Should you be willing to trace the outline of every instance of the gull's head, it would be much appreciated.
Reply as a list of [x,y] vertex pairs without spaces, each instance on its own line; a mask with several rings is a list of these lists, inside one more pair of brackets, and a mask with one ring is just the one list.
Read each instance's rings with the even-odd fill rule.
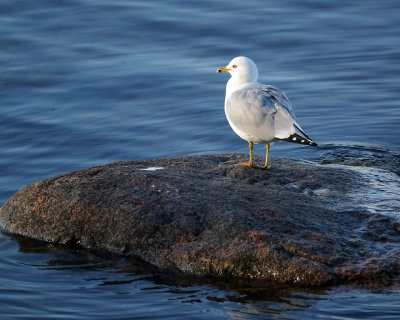
[[258,70],[256,64],[250,59],[243,56],[233,58],[229,64],[218,69],[217,73],[225,72],[229,72],[234,79],[243,82],[257,82],[258,76]]

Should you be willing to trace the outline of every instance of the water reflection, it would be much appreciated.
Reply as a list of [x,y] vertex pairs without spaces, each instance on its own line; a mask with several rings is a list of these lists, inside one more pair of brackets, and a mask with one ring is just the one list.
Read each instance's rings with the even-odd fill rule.
[[[24,273],[28,272],[34,276],[27,282],[17,282],[18,274],[14,275],[17,283],[17,289],[23,290],[25,286],[35,288],[33,292],[40,299],[46,299],[49,291],[61,296],[65,299],[70,299],[69,293],[80,289],[107,292],[110,296],[102,295],[99,299],[101,304],[108,304],[110,299],[114,301],[113,295],[123,295],[137,300],[137,295],[150,295],[151,299],[155,305],[166,304],[162,309],[171,308],[170,304],[177,308],[182,304],[201,304],[204,314],[201,318],[215,317],[215,309],[223,308],[226,317],[240,318],[242,316],[255,316],[269,314],[279,314],[289,311],[305,309],[310,305],[304,298],[308,295],[321,295],[326,292],[322,290],[311,290],[306,292],[302,289],[277,287],[269,283],[259,283],[239,281],[224,281],[213,279],[198,279],[193,277],[160,272],[138,260],[94,253],[81,249],[58,246],[10,234],[4,234],[1,238],[2,249],[6,251],[18,250],[18,253],[8,254],[14,257],[16,263],[23,267]],[[17,248],[9,241],[19,244]],[[221,313],[220,309],[217,314]]]
[[[62,300],[64,305],[68,304],[68,308],[62,309],[64,315],[71,319],[91,319],[94,315],[98,319],[125,319],[129,317],[169,319],[180,317],[187,319],[262,319],[266,318],[289,319],[307,318],[322,314],[326,317],[334,316],[342,316],[348,319],[366,319],[370,316],[364,307],[374,303],[373,314],[380,312],[382,319],[389,319],[399,307],[392,306],[385,310],[388,299],[400,298],[400,293],[389,288],[374,290],[343,287],[332,289],[311,289],[283,287],[277,287],[270,283],[235,281],[224,281],[213,279],[196,279],[192,277],[174,275],[160,272],[137,260],[92,253],[82,249],[56,246],[30,239],[4,233],[0,238],[0,247],[9,257],[8,269],[15,290],[9,294],[20,296],[24,291],[25,299],[40,302],[55,296]],[[41,315],[53,307],[48,305],[43,309],[31,309],[32,314]],[[27,304],[21,303],[20,308],[25,309]],[[60,310],[60,303],[53,305]],[[16,269],[13,263],[17,263],[20,267]],[[95,299],[87,298],[91,295],[95,295]],[[5,316],[9,309],[4,308]]]

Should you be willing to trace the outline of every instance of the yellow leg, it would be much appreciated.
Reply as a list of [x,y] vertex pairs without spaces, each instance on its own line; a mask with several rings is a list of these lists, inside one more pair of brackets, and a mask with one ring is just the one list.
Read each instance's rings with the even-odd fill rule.
[[268,143],[266,146],[266,152],[265,165],[263,166],[255,166],[258,168],[266,170],[270,170],[268,169],[272,168],[268,166],[268,162],[269,154],[270,145]]
[[249,163],[241,163],[235,164],[235,166],[246,167],[250,168],[254,167],[253,162],[252,156],[253,146],[253,142],[249,142]]

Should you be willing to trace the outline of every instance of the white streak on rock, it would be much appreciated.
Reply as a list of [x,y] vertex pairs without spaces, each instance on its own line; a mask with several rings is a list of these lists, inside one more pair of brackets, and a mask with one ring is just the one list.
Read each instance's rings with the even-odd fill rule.
[[160,170],[165,168],[163,167],[148,167],[150,168],[145,168],[140,170],[147,171],[155,171]]

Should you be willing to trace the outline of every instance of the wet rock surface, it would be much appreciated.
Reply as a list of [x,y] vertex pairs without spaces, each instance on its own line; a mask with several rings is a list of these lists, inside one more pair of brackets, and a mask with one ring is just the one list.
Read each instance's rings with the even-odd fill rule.
[[[368,284],[392,284],[400,273],[400,224],[387,216],[367,212],[352,201],[352,197],[363,184],[363,178],[357,172],[344,168],[276,158],[271,159],[272,170],[267,171],[237,167],[232,164],[248,160],[245,154],[225,154],[138,161],[121,161],[91,168],[36,182],[25,187],[12,196],[0,210],[0,224],[5,231],[54,243],[80,246],[139,258],[159,268],[206,277],[265,280],[302,286],[318,286],[348,282]],[[262,158],[255,157],[256,161],[262,163]]]

